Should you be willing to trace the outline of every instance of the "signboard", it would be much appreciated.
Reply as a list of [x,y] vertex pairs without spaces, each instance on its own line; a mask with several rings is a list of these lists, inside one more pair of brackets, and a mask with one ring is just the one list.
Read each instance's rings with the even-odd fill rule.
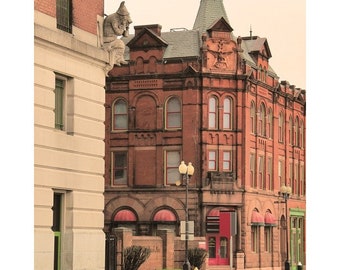
[[181,221],[180,225],[181,239],[182,240],[186,240],[186,236],[187,234],[188,238],[187,240],[194,240],[194,221],[188,221],[188,232],[186,233],[186,221]]
[[233,236],[237,234],[237,213],[233,211],[222,211],[224,210],[220,211],[220,233],[227,235]]

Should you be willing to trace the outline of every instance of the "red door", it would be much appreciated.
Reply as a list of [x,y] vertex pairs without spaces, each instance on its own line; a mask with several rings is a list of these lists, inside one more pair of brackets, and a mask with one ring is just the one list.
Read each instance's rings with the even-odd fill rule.
[[218,234],[209,234],[207,237],[208,246],[209,254],[209,265],[229,265],[229,242],[227,237],[226,236],[222,236]]

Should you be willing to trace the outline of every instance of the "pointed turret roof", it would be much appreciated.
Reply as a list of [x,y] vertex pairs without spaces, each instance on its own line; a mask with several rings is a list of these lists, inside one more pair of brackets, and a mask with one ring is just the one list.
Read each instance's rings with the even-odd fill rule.
[[198,12],[194,23],[193,30],[198,30],[201,34],[209,28],[214,22],[222,17],[223,17],[229,25],[229,21],[224,7],[223,0],[201,0]]

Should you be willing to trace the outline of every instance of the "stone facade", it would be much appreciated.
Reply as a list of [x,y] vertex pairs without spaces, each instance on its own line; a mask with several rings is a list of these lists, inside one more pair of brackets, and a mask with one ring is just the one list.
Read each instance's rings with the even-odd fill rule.
[[[34,270],[59,269],[71,269],[75,270],[86,269],[104,269],[105,259],[105,236],[103,232],[104,184],[104,139],[105,67],[108,63],[108,55],[99,45],[98,21],[103,21],[103,0],[72,1],[72,19],[67,32],[59,26],[56,1],[34,1],[34,13],[34,264]],[[59,113],[61,118],[56,120]]]

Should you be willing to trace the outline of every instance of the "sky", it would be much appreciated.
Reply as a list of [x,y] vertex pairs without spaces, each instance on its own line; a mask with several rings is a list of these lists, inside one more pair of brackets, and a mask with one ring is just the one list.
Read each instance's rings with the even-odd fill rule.
[[[302,89],[306,89],[306,9],[305,0],[224,0],[223,2],[227,15],[235,36],[249,36],[250,26],[254,35],[267,38],[272,56],[269,61],[271,66],[279,77],[281,81],[288,81],[290,84]],[[133,22],[130,26],[130,34],[134,34],[134,26],[138,25],[153,24],[160,24],[162,27],[162,31],[166,32],[173,28],[185,28],[191,31],[199,8],[200,0],[170,0],[166,1],[158,0],[125,0],[125,5],[129,12]],[[104,13],[108,15],[117,11],[121,2],[120,0],[104,0]]]

